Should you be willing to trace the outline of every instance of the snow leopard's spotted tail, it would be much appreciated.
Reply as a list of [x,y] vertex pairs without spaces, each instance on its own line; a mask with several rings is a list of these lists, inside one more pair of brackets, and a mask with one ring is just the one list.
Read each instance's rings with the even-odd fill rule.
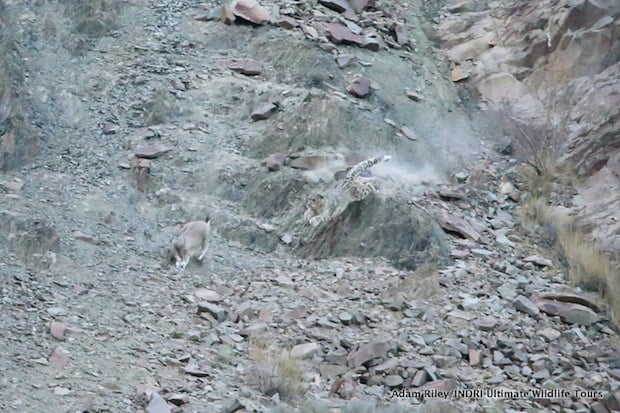
[[367,159],[355,165],[347,174],[342,184],[343,187],[350,187],[354,180],[362,173],[378,163],[385,161],[389,161],[392,157],[389,155],[381,155],[376,157]]

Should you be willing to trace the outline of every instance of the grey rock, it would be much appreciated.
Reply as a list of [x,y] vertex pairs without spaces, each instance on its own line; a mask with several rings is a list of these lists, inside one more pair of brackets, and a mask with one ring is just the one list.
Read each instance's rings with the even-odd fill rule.
[[361,345],[359,349],[349,354],[347,359],[349,367],[358,367],[376,358],[385,358],[391,347],[390,343],[387,341],[378,341]]
[[540,312],[539,308],[531,301],[525,296],[519,295],[513,302],[513,306],[518,310],[530,315],[531,316],[537,316]]
[[320,349],[320,345],[317,343],[311,342],[313,343],[306,343],[297,345],[292,348],[290,354],[291,358],[302,359],[310,358],[314,356]]
[[198,306],[197,312],[199,313],[203,312],[207,312],[213,316],[218,322],[222,322],[226,320],[228,315],[227,311],[223,308],[218,305],[208,302],[199,302],[197,308]]
[[385,376],[384,383],[385,385],[390,388],[396,388],[400,387],[403,383],[404,382],[403,378],[399,375],[390,375],[386,377]]
[[424,370],[418,370],[416,374],[415,374],[411,383],[412,387],[418,387],[422,386],[428,381],[428,377],[426,371]]
[[148,404],[145,408],[146,413],[172,413],[172,408],[158,393],[154,392],[151,395],[150,400]]
[[550,267],[554,264],[553,263],[552,261],[543,257],[539,255],[532,255],[523,259],[524,262],[530,262],[540,267]]

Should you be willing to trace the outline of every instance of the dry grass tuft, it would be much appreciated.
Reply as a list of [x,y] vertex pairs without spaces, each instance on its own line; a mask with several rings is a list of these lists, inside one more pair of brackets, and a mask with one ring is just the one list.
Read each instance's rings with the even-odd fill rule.
[[598,249],[596,245],[587,235],[580,231],[573,217],[549,205],[542,198],[533,198],[521,206],[519,216],[520,220],[527,226],[533,224],[542,229],[544,240],[549,248],[558,255],[558,259],[566,266],[569,282],[589,290],[597,291],[605,297],[609,305],[612,319],[615,324],[620,326],[620,274],[615,269],[610,257]]
[[278,393],[281,400],[288,401],[296,400],[302,398],[305,394],[306,390],[304,386],[303,369],[298,360],[288,357],[286,352],[275,349],[269,348],[266,343],[259,340],[254,340],[249,351],[249,358],[254,361],[254,366],[251,372],[251,378],[253,383],[261,392],[270,397]]

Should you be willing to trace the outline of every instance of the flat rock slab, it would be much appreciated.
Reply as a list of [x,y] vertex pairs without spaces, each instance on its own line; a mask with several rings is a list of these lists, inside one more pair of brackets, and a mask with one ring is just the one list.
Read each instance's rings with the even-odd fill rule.
[[444,211],[441,211],[435,215],[440,226],[445,230],[449,232],[454,232],[459,234],[476,242],[480,239],[480,235],[476,229],[468,221],[463,218],[458,217],[450,214]]
[[138,158],[150,159],[154,159],[159,157],[173,150],[173,148],[167,147],[158,146],[150,145],[138,145],[133,155]]
[[359,47],[363,46],[365,40],[364,36],[353,33],[346,25],[338,23],[325,23],[324,26],[326,30],[327,38],[331,41],[336,44],[350,44],[355,45]]
[[562,302],[543,299],[536,303],[537,307],[542,311],[547,314],[560,317],[564,322],[571,324],[577,324],[587,326],[594,324],[600,320],[600,316],[588,307],[579,304]]
[[262,63],[254,60],[246,59],[242,59],[240,60],[234,60],[227,62],[226,67],[236,72],[249,76],[254,76],[258,75],[262,73],[263,67]]

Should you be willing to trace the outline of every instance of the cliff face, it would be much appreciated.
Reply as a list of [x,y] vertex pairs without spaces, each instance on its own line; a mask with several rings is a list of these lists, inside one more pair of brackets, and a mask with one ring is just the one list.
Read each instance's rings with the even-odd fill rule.
[[544,124],[561,133],[561,161],[572,161],[577,175],[583,178],[573,201],[580,210],[580,221],[602,245],[604,249],[617,254],[620,250],[620,4],[614,0],[553,0],[537,2],[517,2],[500,0],[483,4],[472,1],[460,2],[447,6],[439,24],[442,41],[452,68],[452,80],[471,84],[481,95],[483,110],[509,105],[514,116],[526,122]]

